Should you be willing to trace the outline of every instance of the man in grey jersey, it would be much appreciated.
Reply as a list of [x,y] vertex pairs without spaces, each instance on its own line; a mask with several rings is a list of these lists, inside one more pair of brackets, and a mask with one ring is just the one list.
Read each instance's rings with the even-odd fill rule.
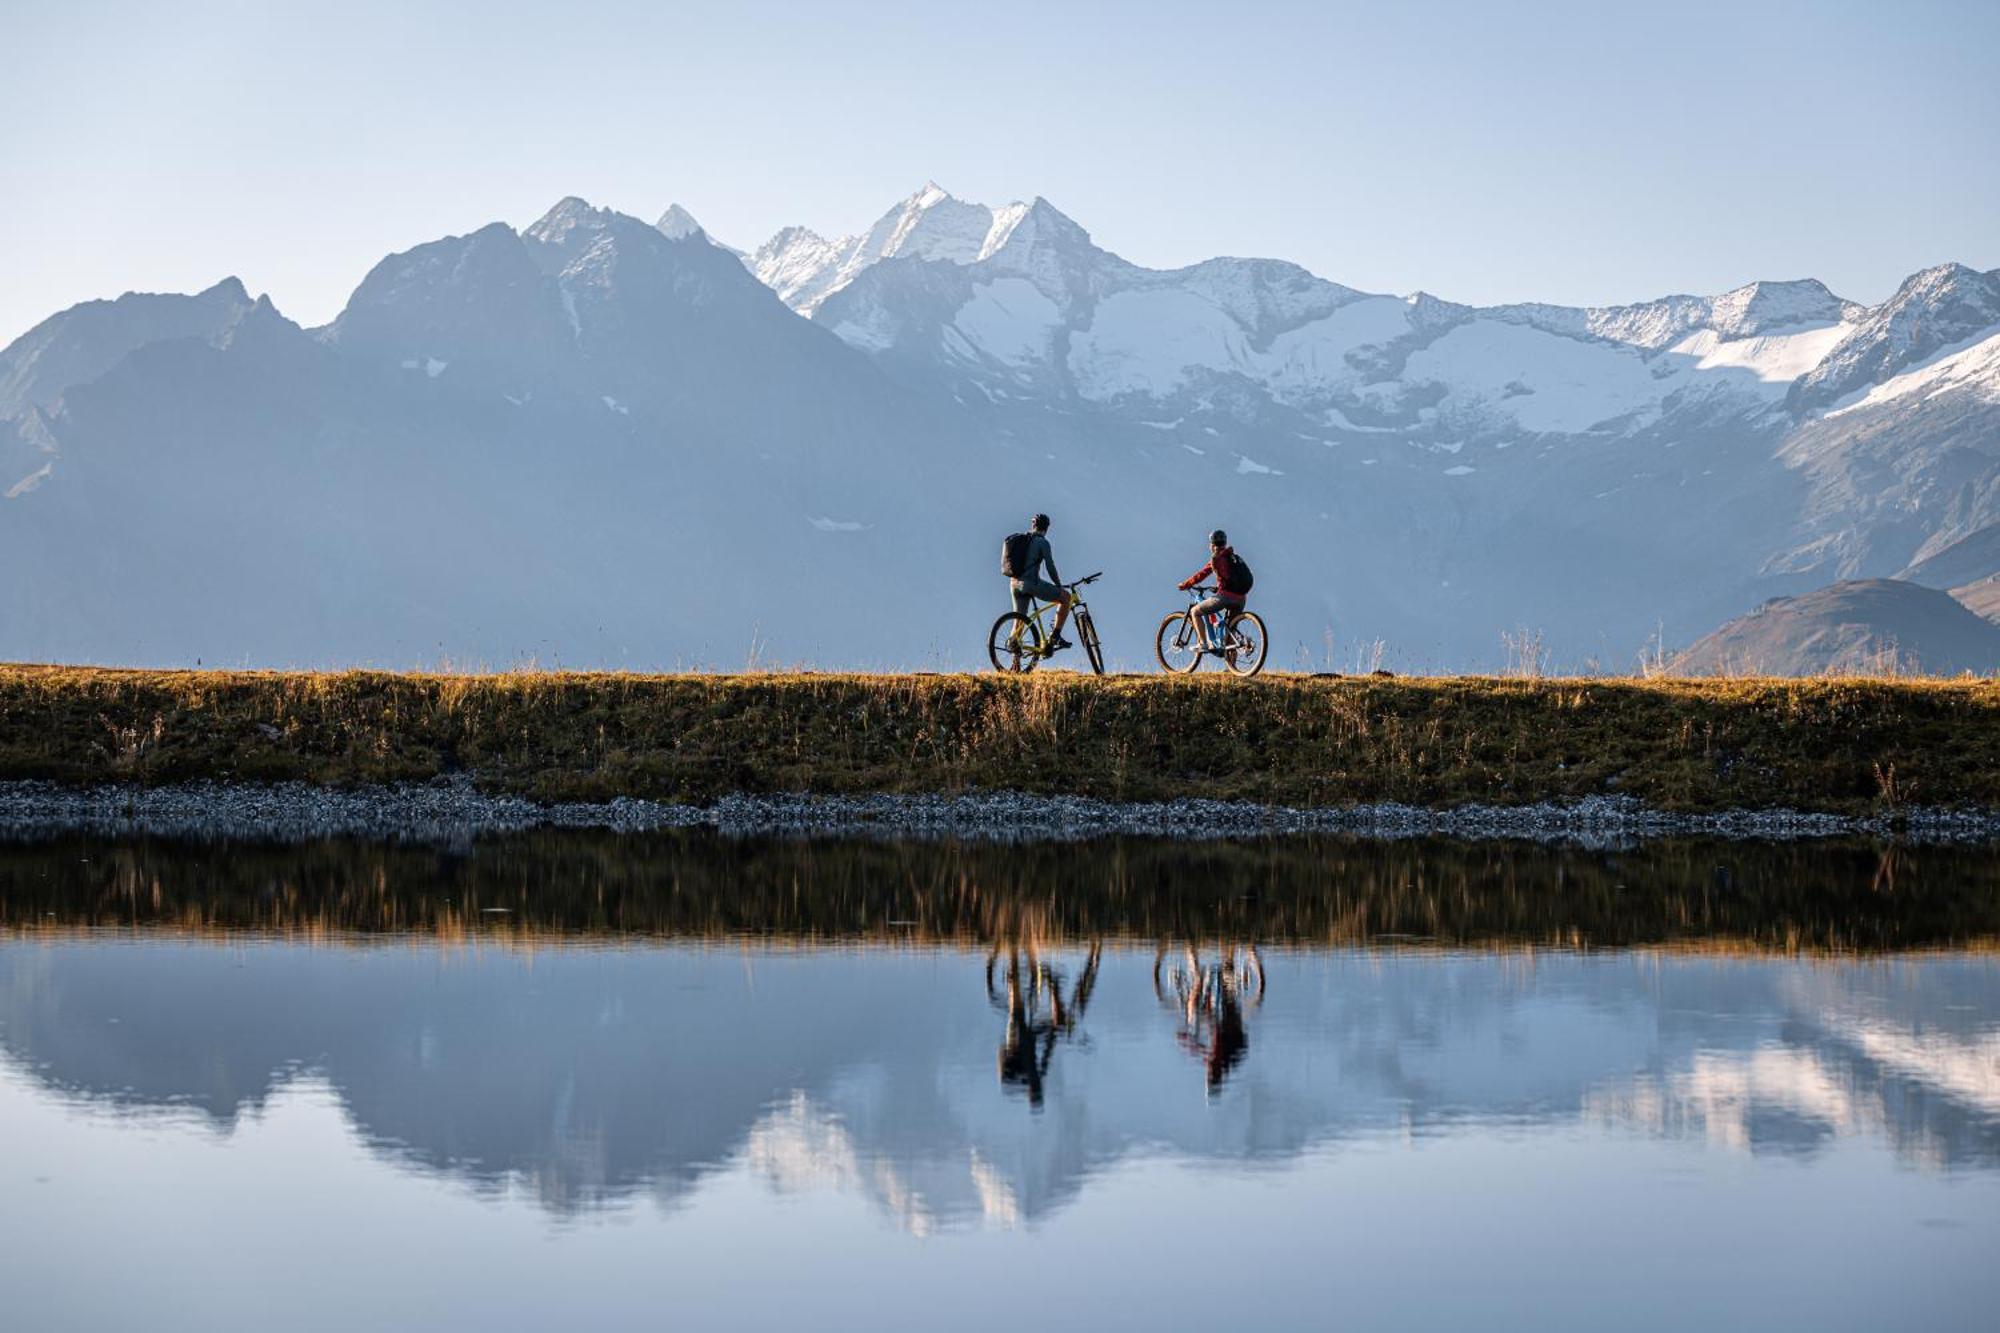
[[[1017,562],[1010,581],[1016,610],[1026,616],[1031,598],[1051,603],[1057,607],[1056,619],[1045,651],[1050,653],[1072,646],[1061,635],[1070,613],[1074,597],[1062,586],[1046,534],[1050,524],[1049,515],[1037,513],[1032,517],[1025,558]],[[1045,567],[1047,579],[1040,576]]]

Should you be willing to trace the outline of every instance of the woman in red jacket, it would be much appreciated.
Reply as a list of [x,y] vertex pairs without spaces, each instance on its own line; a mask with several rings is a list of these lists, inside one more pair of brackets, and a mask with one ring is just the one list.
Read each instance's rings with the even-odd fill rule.
[[[1248,589],[1241,586],[1239,566],[1224,530],[1216,529],[1209,536],[1211,552],[1210,561],[1179,585],[1182,590],[1190,589],[1213,573],[1217,590],[1191,607],[1188,613],[1193,627],[1211,647],[1220,647],[1227,619],[1245,608]],[[1229,613],[1212,633],[1206,628],[1206,618],[1217,610]]]

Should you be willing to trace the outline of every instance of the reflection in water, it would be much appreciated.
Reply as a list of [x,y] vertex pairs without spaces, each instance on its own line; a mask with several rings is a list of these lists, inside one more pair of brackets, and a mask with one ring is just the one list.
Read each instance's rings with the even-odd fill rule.
[[[1885,1144],[1907,1168],[1956,1174],[2000,1167],[2000,983],[1991,864],[1959,853],[1670,845],[1639,854],[1334,841],[1183,847],[1125,841],[1061,849],[1066,862],[1020,848],[534,837],[446,852],[337,844],[290,850],[57,842],[0,852],[0,1077],[125,1117],[194,1116],[225,1137],[290,1089],[324,1083],[374,1158],[488,1193],[522,1189],[559,1217],[648,1198],[678,1210],[714,1175],[744,1168],[782,1194],[857,1193],[909,1230],[1037,1224],[1058,1214],[1119,1163],[1161,1157],[1216,1166],[1285,1165],[1348,1145],[1486,1136],[1496,1129],[1616,1135],[1811,1162],[1844,1143]],[[1853,956],[1860,945],[1960,945],[1956,952]],[[1474,948],[1406,947],[1409,934]]]
[[314,938],[339,933],[424,933],[442,938],[704,936],[988,942],[1029,931],[1042,939],[1252,939],[1300,944],[1499,943],[1584,948],[1647,944],[1840,952],[1991,944],[2000,938],[2000,862],[1984,849],[1666,842],[1627,852],[1435,841],[1384,843],[1335,838],[1199,843],[1111,840],[1052,848],[926,843],[741,841],[694,833],[636,837],[544,833],[447,849],[331,842],[295,847],[61,841],[0,847],[0,931],[82,926],[209,931],[251,930]]
[[[251,941],[233,947],[68,939],[0,946],[0,1064],[48,1089],[126,1114],[197,1113],[224,1134],[301,1077],[325,1079],[376,1154],[483,1188],[523,1187],[558,1214],[599,1208],[642,1194],[674,1206],[708,1175],[744,1158],[781,1189],[828,1185],[861,1192],[916,1231],[979,1219],[1033,1222],[1074,1199],[1097,1174],[1139,1149],[1210,1162],[1288,1161],[1316,1147],[1385,1134],[1458,1136],[1488,1125],[1614,1125],[1650,1136],[1810,1158],[1846,1137],[1881,1140],[1913,1167],[1987,1171],[2000,1164],[2000,973],[1988,958],[1858,962],[1719,959],[1650,954],[1449,954],[1281,951],[1263,959],[1269,982],[1249,991],[1211,960],[1183,992],[1153,978],[1154,950],[1090,947],[1058,956],[1001,953],[989,997],[982,953],[651,946],[635,950],[441,952],[432,946],[340,950]],[[994,1089],[991,998],[1007,1015]],[[1244,1020],[1262,990],[1253,1056]],[[1187,1049],[1204,1070],[1190,1088]]]
[[996,943],[986,962],[986,985],[990,1003],[1006,1015],[1006,1026],[997,1061],[1002,1085],[1025,1093],[1031,1107],[1039,1111],[1043,1104],[1045,1081],[1058,1039],[1073,1038],[1087,1008],[1102,955],[1102,941],[1093,941],[1069,999],[1064,999],[1064,976],[1057,966],[1043,957],[1034,942],[1008,941],[1004,1003],[995,987],[995,969],[1001,946]]
[[1208,1090],[1212,1095],[1249,1050],[1243,1010],[1261,1005],[1266,982],[1262,961],[1254,945],[1224,945],[1216,962],[1203,964],[1198,944],[1186,943],[1179,958],[1169,962],[1170,946],[1163,942],[1156,951],[1153,969],[1154,994],[1181,1019],[1175,1040],[1202,1062]]

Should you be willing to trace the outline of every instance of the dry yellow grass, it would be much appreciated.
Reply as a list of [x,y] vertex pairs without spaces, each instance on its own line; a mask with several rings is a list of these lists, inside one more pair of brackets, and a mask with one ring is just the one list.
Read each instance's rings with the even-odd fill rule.
[[1013,789],[1135,800],[1193,796],[1321,806],[1368,800],[1516,803],[1617,793],[1678,810],[1784,806],[1853,813],[1913,804],[2000,807],[2000,683],[1968,680],[1265,677],[1246,682],[1224,678],[787,674],[708,675],[175,672],[0,666],[0,778],[156,783],[202,778],[358,784],[466,773],[483,786],[548,799],[625,795],[702,800],[737,791],[916,792]]

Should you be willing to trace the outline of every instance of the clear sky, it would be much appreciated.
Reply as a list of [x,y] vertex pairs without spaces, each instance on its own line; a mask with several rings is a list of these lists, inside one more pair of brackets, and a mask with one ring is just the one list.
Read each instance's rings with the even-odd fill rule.
[[987,203],[1042,194],[1127,259],[1165,267],[1221,254],[1278,256],[1371,291],[1428,290],[1456,300],[1605,303],[1725,289],[1754,278],[1820,277],[1851,299],[1880,300],[1908,271],[1947,259],[2000,267],[2000,3],[1693,2],[1272,4],[863,2],[829,3],[208,3],[0,0],[1,342],[74,301],[130,290],[195,290],[233,272],[306,324],[329,320],[370,265],[386,253],[498,219],[522,226],[566,193],[651,218],[679,200],[723,240],[749,247],[794,221],[830,235],[858,229],[928,180]]

